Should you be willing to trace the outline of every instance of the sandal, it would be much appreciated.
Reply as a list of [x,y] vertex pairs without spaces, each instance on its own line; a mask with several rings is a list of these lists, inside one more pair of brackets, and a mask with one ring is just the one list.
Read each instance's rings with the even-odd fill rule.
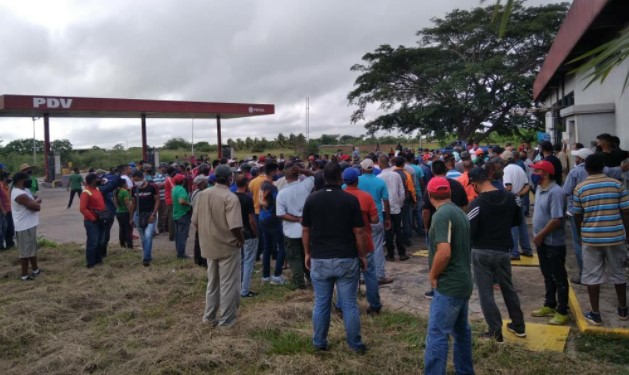
[[242,298],[249,298],[254,297],[258,295],[259,294],[251,291],[249,293],[245,295],[241,295]]

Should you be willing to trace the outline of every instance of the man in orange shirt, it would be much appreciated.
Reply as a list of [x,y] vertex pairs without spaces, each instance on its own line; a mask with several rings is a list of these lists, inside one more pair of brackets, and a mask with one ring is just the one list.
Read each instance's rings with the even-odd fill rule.
[[[252,173],[258,173],[257,176],[250,181],[248,187],[250,193],[251,191],[254,207],[255,217],[257,229],[261,223],[259,222],[260,204],[259,196],[261,187],[266,178],[266,174],[264,169],[264,165],[257,168],[252,168]],[[258,249],[256,256],[256,260],[260,260],[260,256],[263,249],[264,239],[262,231],[259,231]],[[267,159],[262,155],[259,160],[264,163]]]
[[364,233],[365,239],[365,250],[367,254],[367,267],[363,272],[365,284],[367,290],[366,295],[369,306],[367,313],[371,315],[375,315],[379,314],[382,307],[380,300],[378,281],[374,256],[374,248],[371,225],[366,224],[377,224],[379,221],[378,213],[374,199],[369,193],[359,190],[358,186],[359,176],[359,172],[354,168],[348,168],[342,173],[343,181],[346,185],[345,192],[355,196],[359,201],[365,227]]
[[474,166],[471,160],[464,160],[463,165],[464,171],[462,175],[456,179],[463,187],[466,193],[469,204],[475,199],[478,195],[474,189],[474,187],[470,184],[469,179],[468,173]]
[[86,187],[82,193],[80,199],[80,211],[84,217],[84,223],[87,238],[86,245],[86,254],[87,268],[93,268],[97,264],[102,263],[101,253],[99,250],[100,243],[104,242],[105,234],[105,225],[101,222],[98,212],[109,212],[106,208],[104,199],[102,193],[97,187],[101,182],[100,177],[96,174],[92,173],[87,175],[85,179]]

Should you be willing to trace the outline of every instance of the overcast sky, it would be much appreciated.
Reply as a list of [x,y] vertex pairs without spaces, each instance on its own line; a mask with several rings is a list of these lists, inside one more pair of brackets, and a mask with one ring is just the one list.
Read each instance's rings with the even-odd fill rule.
[[[430,25],[431,17],[442,17],[451,9],[478,7],[479,0],[241,0],[234,1],[204,0],[64,0],[0,0],[0,94],[46,95],[262,103],[276,104],[276,114],[252,119],[223,120],[223,139],[251,136],[272,139],[279,133],[305,133],[305,98],[310,97],[310,133],[314,138],[322,134],[364,134],[364,123],[350,124],[350,115],[354,108],[348,106],[346,98],[357,75],[349,71],[352,65],[361,62],[361,56],[383,44],[412,45],[416,42],[415,31]],[[128,147],[141,145],[140,119],[66,119],[52,118],[50,136],[54,139],[68,138],[76,148],[98,146],[107,148],[122,142]],[[173,137],[191,138],[192,120],[160,120],[148,119],[148,144],[158,146]],[[33,121],[29,118],[0,119],[0,138],[4,145],[14,139],[33,137]],[[194,140],[216,143],[215,121],[195,120],[194,125]],[[36,121],[36,137],[43,140],[43,120]],[[529,0],[529,4],[553,3],[547,0]],[[377,115],[375,108],[368,114]]]

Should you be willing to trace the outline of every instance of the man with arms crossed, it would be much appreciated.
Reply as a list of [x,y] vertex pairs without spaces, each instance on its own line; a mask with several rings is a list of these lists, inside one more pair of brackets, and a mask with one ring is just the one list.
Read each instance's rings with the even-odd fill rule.
[[[30,190],[32,182],[32,180],[28,174],[20,172],[14,175],[13,180],[13,187],[11,191],[11,204],[21,267],[21,280],[24,281],[32,280],[34,276],[38,276],[41,272],[37,263],[37,243],[36,230],[39,223],[39,217],[38,213],[40,210],[41,198],[34,198]],[[29,275],[28,271],[28,265],[30,261],[32,271]]]

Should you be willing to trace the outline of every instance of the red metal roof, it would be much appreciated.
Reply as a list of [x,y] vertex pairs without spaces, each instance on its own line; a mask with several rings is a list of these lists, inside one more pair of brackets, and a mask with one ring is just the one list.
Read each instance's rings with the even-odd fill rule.
[[0,97],[0,117],[36,117],[47,114],[51,117],[116,118],[139,118],[142,114],[149,118],[215,118],[218,114],[222,119],[275,114],[275,107],[271,104],[234,103],[224,103],[156,100],[95,98],[55,96],[4,95]]
[[600,13],[610,0],[574,0],[558,32],[539,73],[536,78],[533,88],[533,99],[537,100],[557,71],[561,66],[595,19]]

